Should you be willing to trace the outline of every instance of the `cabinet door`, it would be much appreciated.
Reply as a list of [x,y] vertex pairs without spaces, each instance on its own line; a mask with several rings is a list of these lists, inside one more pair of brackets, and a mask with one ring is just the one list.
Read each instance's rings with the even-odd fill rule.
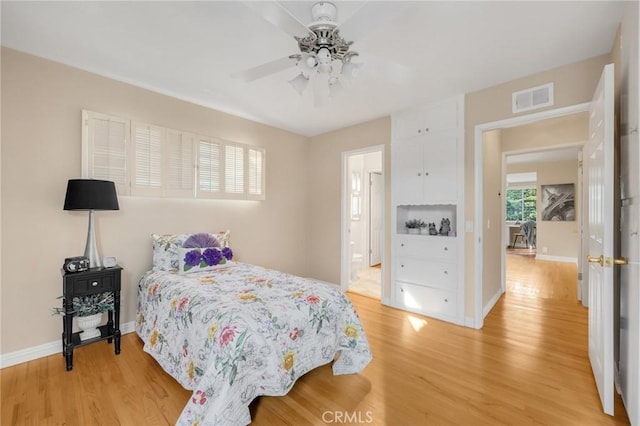
[[411,109],[392,115],[392,138],[394,144],[423,134],[424,127],[423,122],[424,112],[416,108]]
[[423,109],[423,117],[421,122],[423,126],[422,132],[429,134],[442,131],[455,130],[458,126],[458,103],[456,99],[451,99],[446,101],[440,102],[435,104],[429,105]]
[[431,135],[425,138],[423,158],[424,169],[423,173],[424,181],[424,200],[427,202],[447,202],[455,203],[458,198],[458,181],[457,177],[458,173],[457,148],[459,142],[456,132],[445,132],[435,135]]
[[396,204],[413,204],[422,202],[423,198],[423,154],[422,138],[414,139],[405,142],[400,145],[396,144],[392,146],[392,159],[393,179],[392,186]]

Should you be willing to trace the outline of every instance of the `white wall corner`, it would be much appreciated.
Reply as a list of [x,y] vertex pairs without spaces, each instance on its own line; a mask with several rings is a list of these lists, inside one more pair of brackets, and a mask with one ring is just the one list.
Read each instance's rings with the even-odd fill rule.
[[503,293],[503,292],[502,288],[499,288],[496,292],[491,298],[485,305],[483,308],[483,317],[484,319],[487,315],[493,308]]
[[[62,344],[60,339],[55,341],[32,347],[0,355],[0,369],[30,361],[52,355],[62,353]],[[121,335],[127,334],[135,331],[135,325],[133,321],[125,323],[120,326]]]

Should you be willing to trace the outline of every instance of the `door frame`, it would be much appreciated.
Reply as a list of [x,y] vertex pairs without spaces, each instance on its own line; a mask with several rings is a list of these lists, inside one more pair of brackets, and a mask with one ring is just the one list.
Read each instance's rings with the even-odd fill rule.
[[[505,205],[507,186],[506,184],[507,168],[506,159],[508,156],[557,150],[567,148],[576,148],[578,152],[578,176],[576,192],[582,198],[582,182],[581,165],[582,151],[586,143],[585,141],[572,142],[535,148],[529,148],[518,150],[502,151],[502,178],[501,191],[505,196],[502,200],[501,211],[501,242],[508,240],[506,235],[507,231],[505,226],[506,220],[506,216]],[[501,288],[503,294],[506,290],[506,250],[501,250]],[[584,222],[582,204],[575,206],[578,213],[579,225],[581,229]],[[580,234],[580,238],[578,246],[578,273],[580,273],[580,261],[583,243],[582,238],[582,234]],[[578,295],[580,295],[580,281],[578,281]]]
[[[372,198],[372,190],[373,175],[380,175],[380,199],[377,208],[379,209],[381,226],[381,230],[380,232],[384,234],[383,214],[384,210],[383,198],[384,192],[384,175],[380,172],[368,172],[369,178],[369,190],[368,207],[369,213],[368,220],[369,218],[368,229],[368,246],[369,252],[367,258],[369,268],[372,266],[371,257],[372,257],[371,242],[373,231],[372,222],[371,218],[373,209]],[[382,267],[382,255],[384,248],[380,243],[379,252],[380,263]],[[381,242],[382,244],[382,237]]]
[[381,261],[381,290],[382,300],[384,300],[385,277],[386,261],[385,255],[386,219],[385,213],[386,199],[385,145],[377,145],[368,147],[341,152],[341,204],[340,225],[341,229],[340,240],[341,260],[340,287],[342,291],[348,290],[350,279],[350,268],[351,262],[350,255],[350,243],[349,224],[351,216],[350,213],[350,188],[351,184],[350,177],[348,173],[348,163],[349,157],[356,155],[363,155],[376,152],[381,152],[382,193],[381,197],[382,209],[381,218],[382,222]]
[[590,102],[583,103],[544,111],[476,125],[474,127],[474,218],[473,222],[474,238],[474,305],[473,327],[479,329],[483,327],[485,313],[483,303],[483,288],[482,284],[483,270],[483,252],[482,248],[483,240],[483,197],[484,193],[483,186],[483,133],[487,131],[533,123],[539,121],[589,111]]

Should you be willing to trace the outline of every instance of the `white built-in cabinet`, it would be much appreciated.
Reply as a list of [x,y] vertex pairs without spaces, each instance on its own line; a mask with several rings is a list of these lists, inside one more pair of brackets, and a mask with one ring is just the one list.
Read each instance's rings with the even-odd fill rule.
[[[409,109],[392,116],[392,156],[391,160],[393,241],[391,269],[392,279],[391,304],[396,307],[459,324],[464,324],[464,268],[463,255],[464,141],[464,98],[461,96]],[[434,223],[439,231],[442,219],[448,219],[451,224],[451,232],[445,235],[409,234],[404,222],[412,219],[420,219],[427,223]]]

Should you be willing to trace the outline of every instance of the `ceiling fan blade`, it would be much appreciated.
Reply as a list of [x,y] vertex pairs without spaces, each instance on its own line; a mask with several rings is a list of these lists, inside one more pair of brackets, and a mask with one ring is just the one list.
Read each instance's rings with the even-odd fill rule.
[[232,74],[231,77],[239,79],[245,82],[250,82],[284,70],[295,65],[296,58],[284,57],[243,71]]
[[364,4],[344,22],[339,25],[338,29],[342,38],[347,41],[355,41],[363,39],[369,33],[375,30],[379,30],[389,24],[407,10],[410,6],[410,2],[391,2],[369,1]]
[[243,3],[259,14],[266,20],[283,31],[292,36],[302,38],[307,36],[311,33],[308,28],[296,18],[286,9],[277,2],[267,1],[255,1],[253,2],[245,2]]

